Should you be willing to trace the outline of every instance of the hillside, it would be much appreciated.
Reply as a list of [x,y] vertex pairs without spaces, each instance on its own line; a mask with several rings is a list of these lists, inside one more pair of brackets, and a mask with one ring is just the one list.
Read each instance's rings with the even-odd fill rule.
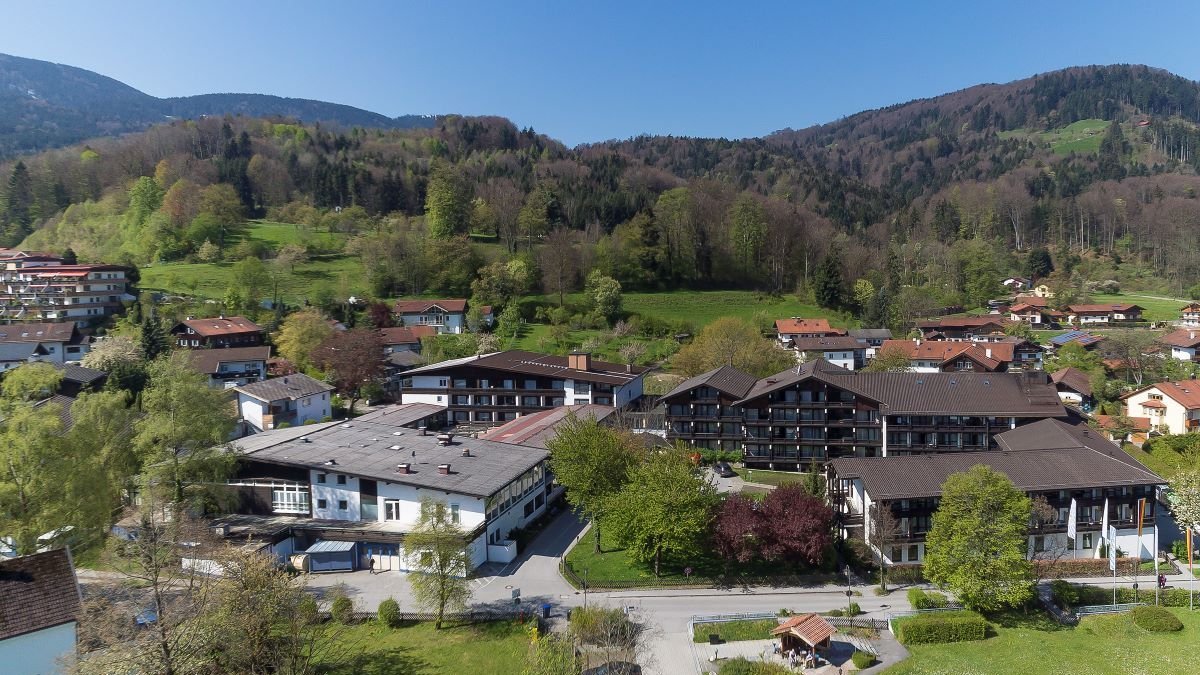
[[259,94],[207,94],[176,98],[158,99],[111,78],[80,68],[8,55],[0,53],[0,158],[62,146],[92,138],[138,131],[173,118],[195,118],[205,115],[239,114],[251,117],[286,117],[311,122],[329,122],[345,126],[362,126],[384,128],[415,128],[432,126],[434,117],[407,115],[395,119],[350,106],[305,99],[292,99]]

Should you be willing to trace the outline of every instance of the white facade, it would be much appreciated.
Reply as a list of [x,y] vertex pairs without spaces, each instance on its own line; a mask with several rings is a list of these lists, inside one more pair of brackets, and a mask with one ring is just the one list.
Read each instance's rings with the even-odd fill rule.
[[[265,380],[266,368],[266,360],[258,359],[231,361],[222,361],[218,367],[218,373],[210,376],[210,386],[227,389]],[[231,377],[230,374],[239,374],[235,377]]]
[[317,422],[332,416],[331,401],[329,392],[322,392],[293,400],[287,399],[270,402],[265,402],[239,391],[238,396],[238,410],[243,420],[257,432],[277,428],[285,422],[292,426],[302,425],[310,421]]
[[1165,427],[1170,434],[1181,434],[1189,431],[1188,420],[1200,420],[1200,409],[1188,409],[1171,397],[1165,395],[1156,387],[1152,387],[1136,392],[1125,399],[1125,415],[1131,417],[1148,417],[1152,428]]
[[466,331],[465,312],[447,312],[435,307],[421,313],[404,314],[400,317],[405,327],[418,326],[434,326],[439,334],[460,334]]
[[1196,349],[1193,347],[1188,347],[1174,346],[1171,346],[1171,354],[1172,358],[1183,361],[1191,361],[1195,360],[1196,354]]
[[0,671],[17,675],[54,675],[65,671],[69,660],[75,656],[76,644],[76,623],[72,621],[61,625],[21,635],[0,641]]

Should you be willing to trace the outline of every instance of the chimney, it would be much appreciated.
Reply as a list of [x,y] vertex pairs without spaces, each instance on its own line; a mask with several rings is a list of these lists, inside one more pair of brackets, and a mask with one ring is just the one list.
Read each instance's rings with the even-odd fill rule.
[[465,447],[462,450],[462,456],[465,457],[471,457],[471,452],[469,448]]
[[1194,339],[1196,338],[1196,334],[1195,331],[1189,331],[1189,339],[1195,340]]
[[444,475],[450,475],[450,464],[440,464],[437,468],[439,474]]
[[587,371],[591,371],[591,354],[587,352],[575,351],[568,354],[568,367],[576,370]]
[[396,468],[396,472],[399,474],[410,474],[410,463],[399,463]]
[[919,347],[922,343],[922,339],[920,338],[916,338],[915,341],[916,346]]
[[418,429],[420,436],[426,436],[427,434],[427,427],[424,425],[420,425]]
[[627,363],[626,366],[626,373],[628,374],[632,374],[632,364]]
[[992,358],[992,350],[990,347],[986,347],[988,348],[985,348],[985,356],[988,358]]

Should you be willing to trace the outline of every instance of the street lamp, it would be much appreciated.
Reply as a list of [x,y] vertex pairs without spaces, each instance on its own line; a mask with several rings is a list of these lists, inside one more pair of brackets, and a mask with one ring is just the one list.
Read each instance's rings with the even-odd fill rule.
[[853,594],[851,578],[851,569],[847,563],[843,570],[847,578],[847,588],[846,593],[848,605],[847,610],[847,617],[852,617],[851,607],[852,603],[851,598]]
[[585,610],[587,607],[587,593],[588,587],[587,580],[588,570],[586,567],[583,571],[583,584],[584,604]]

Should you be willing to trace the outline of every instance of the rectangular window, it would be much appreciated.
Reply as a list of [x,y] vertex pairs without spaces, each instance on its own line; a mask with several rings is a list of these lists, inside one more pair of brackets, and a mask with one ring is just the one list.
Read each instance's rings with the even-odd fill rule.
[[294,486],[289,485],[272,488],[272,510],[277,513],[307,513],[309,506],[309,495],[307,489],[301,486]]
[[533,389],[537,389],[537,381],[533,379],[526,379],[523,383],[523,388],[531,390]]
[[448,380],[444,378],[440,379],[439,378],[438,385],[440,387],[446,387],[448,383]]
[[317,504],[318,509],[326,509],[327,507],[327,500],[325,499],[318,499]]
[[316,476],[316,482],[320,484],[326,483],[327,474],[323,473],[318,473]]
[[1082,542],[1081,544],[1083,549],[1093,549],[1093,537],[1092,533],[1082,533]]
[[347,481],[347,476],[345,475],[339,475],[341,474],[337,475],[337,484],[340,485],[346,485]]
[[1042,536],[1034,536],[1034,552],[1044,552],[1045,548],[1045,538]]
[[535,509],[534,501],[531,500],[524,505],[523,509],[524,513],[524,517],[528,517],[532,514]]
[[890,558],[893,563],[897,563],[902,562],[902,552],[901,548],[897,546],[893,546],[891,549]]
[[450,504],[450,512],[451,522],[456,523],[460,523],[460,504]]
[[908,562],[917,562],[919,558],[919,549],[918,545],[914,544],[908,547]]
[[338,503],[338,509],[341,510],[347,510],[348,508],[348,504],[347,500],[339,500]]
[[385,515],[385,520],[400,520],[400,499],[384,499]]

